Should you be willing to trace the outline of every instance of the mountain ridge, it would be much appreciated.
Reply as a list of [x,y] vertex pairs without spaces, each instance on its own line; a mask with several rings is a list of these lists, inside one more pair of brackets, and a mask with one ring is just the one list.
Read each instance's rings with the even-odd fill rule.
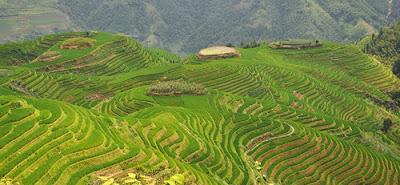
[[[400,0],[385,1],[367,0],[326,2],[319,0],[303,0],[299,1],[289,0],[280,1],[270,0],[237,0],[228,2],[219,0],[208,0],[200,2],[179,0],[155,1],[121,0],[112,2],[101,0],[80,1],[76,0],[66,1],[46,0],[27,1],[23,6],[15,3],[16,10],[27,5],[35,7],[48,7],[45,2],[51,2],[50,8],[63,13],[59,16],[52,16],[59,22],[69,22],[64,25],[56,25],[50,20],[26,29],[29,37],[33,28],[39,32],[32,35],[39,35],[43,33],[71,30],[96,30],[123,33],[139,39],[149,46],[157,46],[175,53],[188,54],[213,44],[222,44],[233,43],[238,45],[242,42],[249,42],[253,40],[277,40],[289,38],[320,39],[343,41],[353,41],[373,32],[383,25],[392,23],[400,18],[400,13],[391,10],[400,9]],[[7,30],[12,30],[21,24],[6,26]],[[12,1],[4,1],[0,7],[12,3]],[[7,40],[7,35],[0,36],[0,40]],[[47,26],[53,29],[39,29]],[[27,22],[35,22],[34,17]],[[15,34],[7,31],[8,35]]]

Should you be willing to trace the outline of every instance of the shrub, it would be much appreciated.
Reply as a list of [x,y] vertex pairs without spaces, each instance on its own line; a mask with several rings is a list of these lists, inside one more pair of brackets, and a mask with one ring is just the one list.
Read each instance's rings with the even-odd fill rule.
[[393,72],[396,76],[400,78],[400,59],[394,63],[393,68]]
[[189,95],[203,95],[207,92],[206,91],[205,87],[199,84],[187,82],[183,80],[177,80],[173,81],[167,81],[156,84],[150,86],[147,94],[153,96],[170,96]]
[[242,47],[240,48],[246,49],[251,48],[255,48],[260,46],[262,44],[260,43],[255,40],[254,40],[250,42],[245,44],[246,43],[241,42],[240,46]]
[[234,45],[235,44],[229,43],[224,46],[229,47],[235,48],[234,47],[236,46]]
[[393,123],[391,119],[385,119],[383,123],[383,126],[382,131],[386,133],[388,132],[393,125]]

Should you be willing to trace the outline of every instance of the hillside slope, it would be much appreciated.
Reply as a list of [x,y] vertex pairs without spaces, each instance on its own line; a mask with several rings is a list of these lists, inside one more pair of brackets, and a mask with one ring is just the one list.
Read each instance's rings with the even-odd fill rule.
[[256,39],[270,40],[288,38],[327,39],[331,40],[350,41],[359,39],[367,33],[372,33],[378,28],[384,25],[400,19],[400,12],[395,10],[400,9],[400,0],[355,0],[351,1],[293,0],[233,0],[229,1],[219,0],[206,0],[200,1],[174,0],[156,1],[122,0],[115,1],[103,0],[71,0],[67,1],[53,0],[16,1],[12,0],[5,0],[0,2],[0,42],[16,38],[20,36],[35,36],[39,34],[68,29],[79,28],[83,30],[97,30],[123,33],[139,39],[148,45],[160,47],[178,53],[192,53],[211,44],[219,44],[247,42]]
[[367,33],[371,33],[384,24],[400,19],[400,15],[396,10],[400,9],[400,0],[383,1],[369,0],[343,1],[299,0],[245,0],[226,1],[222,0],[188,1],[178,0],[156,1],[143,1],[125,0],[115,1],[95,0],[85,1],[73,0],[59,2],[63,11],[69,15],[76,24],[84,28],[99,30],[121,32],[134,35],[152,46],[161,46],[175,52],[182,53],[191,53],[210,44],[215,44],[248,42],[254,39],[271,39],[294,38],[341,40],[355,40]]
[[70,21],[69,16],[58,9],[57,0],[0,0],[0,43],[5,43],[3,42],[31,38],[35,38],[41,35],[74,29],[73,23]]
[[383,28],[377,34],[365,39],[367,43],[364,46],[364,51],[367,53],[378,57],[384,64],[393,68],[393,72],[400,78],[400,22],[389,27]]
[[[128,178],[128,173],[139,174],[142,182],[159,184],[175,174],[184,174],[186,184],[254,184],[258,183],[299,184],[400,184],[400,127],[399,110],[389,109],[378,102],[391,102],[390,93],[400,92],[400,80],[388,69],[352,45],[326,42],[322,48],[296,50],[269,49],[265,43],[256,48],[240,49],[241,58],[200,61],[194,59],[182,61],[176,56],[164,51],[144,47],[136,41],[123,36],[104,33],[69,33],[46,36],[32,42],[26,42],[23,46],[37,51],[34,56],[25,56],[24,52],[0,61],[0,159],[0,178],[6,178],[25,184],[91,184],[100,182],[100,175],[121,182]],[[149,85],[178,79],[202,85],[208,89],[206,95],[158,96],[149,96],[147,92]],[[72,37],[81,38],[87,36],[95,43],[91,48],[66,50],[59,47]],[[394,123],[386,132],[382,131],[384,119],[389,119]],[[57,53],[59,57],[43,61],[43,56],[55,56],[47,53]],[[5,48],[9,51],[13,46],[9,44]],[[0,54],[7,56],[7,51]],[[23,47],[17,44],[16,49]]]

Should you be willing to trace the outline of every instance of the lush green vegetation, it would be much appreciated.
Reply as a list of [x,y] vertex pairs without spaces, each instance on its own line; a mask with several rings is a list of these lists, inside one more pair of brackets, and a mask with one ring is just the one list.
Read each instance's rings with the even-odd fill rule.
[[111,31],[128,34],[152,46],[167,48],[173,52],[186,54],[193,53],[212,44],[222,44],[231,43],[238,45],[242,42],[248,42],[254,39],[260,40],[277,40],[291,38],[350,41],[357,40],[367,34],[371,34],[380,27],[386,24],[400,19],[400,0],[354,0],[350,1],[294,0],[248,0],[244,1],[204,0],[200,2],[196,0],[184,1],[179,0],[157,1],[121,0],[116,1],[104,0],[2,0],[0,4],[0,41],[28,37],[34,37],[42,34],[74,29]]
[[193,0],[184,3],[178,0],[146,2],[138,1],[116,1],[110,2],[106,0],[87,1],[75,0],[60,1],[61,9],[70,16],[72,21],[83,28],[112,30],[132,35],[151,45],[166,48],[179,53],[193,53],[212,44],[232,43],[238,46],[240,42],[248,42],[254,39],[281,39],[292,38],[342,40],[355,40],[373,32],[384,24],[400,18],[400,14],[396,10],[400,9],[400,0],[387,1],[355,0],[350,2],[340,1],[325,1],[317,0],[307,1],[285,0],[278,1],[274,0],[265,0],[261,1],[253,0],[242,1],[204,0],[200,2]]
[[[400,80],[386,67],[354,45],[326,42],[321,47],[297,50],[283,50],[270,48],[265,44],[246,49],[238,48],[242,57],[198,62],[192,56],[185,60],[161,50],[143,47],[139,42],[120,35],[101,33],[90,37],[97,42],[90,48],[75,50],[63,50],[59,47],[67,38],[83,36],[85,32],[45,36],[34,41],[0,46],[0,160],[0,179],[22,184],[89,184],[105,182],[116,183],[132,182],[146,184],[213,184],[255,184],[260,183],[295,184],[400,184],[400,111],[386,107],[381,103],[394,101],[400,91]],[[201,96],[149,96],[147,91],[160,81],[167,84],[189,85],[183,89],[203,86],[208,91]],[[49,51],[56,51],[63,56],[52,62],[41,62],[36,58]],[[21,47],[37,51],[34,56],[26,56],[24,52],[10,52]],[[34,44],[51,40],[43,47],[38,47]],[[17,56],[22,62],[14,62]]]
[[0,0],[0,44],[9,41],[24,39],[31,39],[39,37],[45,34],[49,34],[51,33],[71,30],[74,28],[67,15],[58,9],[57,0]]
[[364,51],[369,54],[377,56],[380,61],[386,65],[392,67],[395,74],[400,77],[400,22],[390,27],[382,28],[378,33],[371,36],[367,38],[365,38],[366,42],[364,45]]

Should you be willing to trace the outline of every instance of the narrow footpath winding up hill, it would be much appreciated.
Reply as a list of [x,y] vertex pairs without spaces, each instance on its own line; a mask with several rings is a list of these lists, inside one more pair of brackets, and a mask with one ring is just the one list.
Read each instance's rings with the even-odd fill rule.
[[[159,184],[175,174],[184,174],[186,184],[298,184],[400,184],[400,119],[398,110],[387,108],[378,102],[392,102],[391,93],[400,92],[400,80],[387,68],[352,45],[327,42],[318,48],[287,50],[273,49],[264,44],[256,48],[238,49],[241,57],[215,60],[181,59],[175,55],[158,49],[143,47],[140,43],[125,36],[91,32],[87,33],[70,33],[45,36],[33,41],[0,45],[0,151],[0,177],[24,184],[91,184],[100,182],[100,175],[121,182],[128,178],[129,173],[141,175],[139,180]],[[162,96],[148,96],[147,91],[150,85],[173,80],[181,80],[205,86],[208,93],[204,95]],[[92,39],[93,46],[80,49],[61,49],[61,45],[71,38],[78,40],[85,37]],[[384,119],[389,119],[394,123],[386,133],[382,131]],[[58,57],[44,61],[39,59],[49,53]]]

